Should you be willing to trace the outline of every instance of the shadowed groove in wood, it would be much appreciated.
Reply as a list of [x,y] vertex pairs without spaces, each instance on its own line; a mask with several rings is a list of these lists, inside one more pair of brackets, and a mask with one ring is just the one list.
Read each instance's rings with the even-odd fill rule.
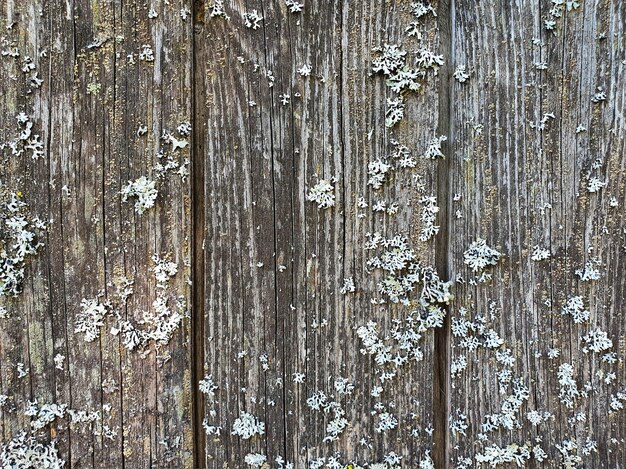
[[[439,202],[439,221],[441,228],[435,239],[435,265],[440,278],[447,280],[451,279],[449,232],[451,216],[450,172],[453,142],[451,116],[452,112],[451,87],[452,74],[451,63],[452,52],[454,47],[452,27],[454,6],[454,0],[440,0],[438,6],[438,18],[437,22],[440,41],[440,52],[446,57],[444,65],[439,70],[440,78],[439,85],[437,135],[446,135],[448,140],[443,151],[445,157],[437,161],[437,198]],[[442,327],[434,329],[433,384],[433,426],[434,430],[433,459],[436,468],[449,467],[449,424],[450,408],[449,401],[450,335],[450,306],[445,306],[446,312]]]
[[[203,426],[205,411],[204,400],[200,392],[198,383],[204,376],[205,351],[204,346],[205,298],[205,257],[204,252],[205,232],[205,178],[204,143],[201,137],[204,119],[200,118],[204,113],[198,109],[203,109],[204,99],[200,100],[199,107],[197,92],[202,93],[201,87],[195,86],[202,77],[202,68],[198,66],[197,47],[197,31],[204,22],[205,8],[205,0],[193,0],[193,5],[191,46],[192,50],[191,71],[191,101],[193,129],[191,140],[192,147],[191,154],[191,176],[192,186],[191,190],[192,198],[191,202],[192,222],[191,232],[193,238],[191,242],[192,275],[191,336],[191,384],[193,447],[193,463],[195,468],[200,468],[206,466],[206,435]],[[200,74],[196,76],[198,70]]]

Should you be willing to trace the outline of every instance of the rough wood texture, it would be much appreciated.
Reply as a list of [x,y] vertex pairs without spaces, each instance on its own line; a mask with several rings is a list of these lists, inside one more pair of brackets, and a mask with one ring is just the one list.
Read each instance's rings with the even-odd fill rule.
[[[34,129],[44,140],[44,157],[34,161],[28,156],[3,158],[0,180],[22,193],[32,212],[50,223],[44,251],[29,265],[25,292],[8,303],[13,318],[2,320],[2,392],[10,397],[10,405],[1,409],[5,440],[30,427],[23,411],[27,400],[68,405],[70,409],[100,412],[102,419],[92,424],[68,425],[68,419],[62,419],[50,429],[51,436],[58,438],[60,453],[70,467],[138,467],[191,465],[189,324],[186,319],[168,346],[148,352],[124,349],[121,336],[110,335],[111,320],[102,329],[100,338],[89,344],[73,330],[83,297],[115,302],[122,317],[137,324],[145,311],[154,311],[152,304],[156,297],[152,255],[171,256],[180,271],[173,281],[176,295],[189,304],[189,185],[176,175],[159,182],[156,208],[142,215],[133,212],[133,200],[122,204],[120,192],[127,181],[143,176],[153,177],[162,130],[174,131],[179,122],[190,119],[191,18],[184,23],[178,13],[185,4],[154,3],[160,15],[150,20],[143,2],[74,1],[70,2],[9,1],[2,4],[3,24],[15,23],[5,36],[17,42],[21,57],[2,62],[2,137],[10,138],[15,132],[15,116],[20,110],[33,117]],[[28,76],[18,69],[24,56],[31,56],[43,85],[26,95]],[[134,279],[134,294],[124,303],[118,299],[125,278]],[[153,46],[155,61],[148,63],[137,58],[145,43]],[[15,363],[24,362],[31,372],[20,380],[15,380]],[[55,368],[54,355],[65,355],[63,370]],[[140,138],[135,134],[140,124],[147,124],[149,133]],[[117,433],[112,440],[103,435],[103,425]]]
[[[384,191],[374,192],[366,186],[368,163],[391,153],[390,138],[395,137],[417,154],[436,133],[438,80],[433,79],[422,93],[407,98],[407,119],[393,133],[384,127],[385,81],[368,73],[375,48],[400,39],[407,12],[404,6],[346,2],[329,5],[308,4],[303,13],[293,15],[279,2],[232,3],[231,21],[204,16],[204,23],[196,32],[197,70],[197,115],[204,134],[199,149],[205,159],[206,369],[218,386],[216,416],[207,418],[212,425],[224,425],[222,436],[207,440],[206,454],[209,467],[238,467],[246,452],[264,452],[272,462],[278,455],[302,468],[314,458],[340,453],[344,461],[380,460],[385,452],[395,451],[416,464],[432,443],[425,429],[432,425],[432,386],[432,363],[433,334],[425,336],[424,360],[393,382],[394,392],[375,400],[369,394],[376,381],[371,357],[361,355],[356,328],[372,320],[378,322],[385,335],[391,328],[391,320],[406,316],[404,309],[369,304],[376,295],[376,278],[366,273],[364,244],[366,232],[405,233],[413,238],[423,260],[434,263],[433,245],[417,242],[419,207],[416,174],[422,175],[426,195],[433,194],[436,162],[421,162],[416,171],[401,173]],[[307,408],[305,400],[318,390],[334,395],[333,381],[342,376],[357,386],[351,395],[341,399],[352,427],[335,443],[322,443],[328,418]],[[267,424],[264,439],[249,442],[228,434],[240,411],[252,412]],[[320,178],[337,177],[337,206],[324,212],[303,197]],[[368,415],[376,402],[392,403],[403,428],[384,437],[374,432],[374,418]],[[378,199],[400,203],[401,211],[395,216],[381,216],[355,206],[360,195],[371,205]],[[265,17],[260,30],[247,29],[236,12],[256,9]],[[338,291],[347,277],[355,277],[357,293],[344,295]],[[429,45],[437,49],[436,21],[429,22]],[[311,77],[301,77],[296,70],[308,63],[312,68]],[[258,357],[267,353],[270,368],[264,373]],[[306,373],[305,384],[293,383],[293,373]],[[283,93],[291,96],[288,106],[280,103]],[[276,77],[273,87],[269,87],[268,70]],[[417,439],[408,435],[414,426],[419,432]],[[365,436],[372,449],[358,443]]]
[[[278,458],[305,469],[318,458],[369,467],[393,452],[403,457],[400,467],[428,469],[429,454],[437,468],[489,467],[479,459],[492,444],[522,458],[526,467],[623,468],[626,457],[626,410],[612,407],[626,405],[624,231],[621,214],[625,200],[626,7],[621,0],[587,0],[556,18],[553,32],[546,28],[553,0],[498,2],[440,0],[416,22],[423,39],[407,36],[414,5],[405,0],[304,1],[303,12],[292,13],[284,0],[227,0],[223,7],[229,18],[211,15],[221,3],[210,0],[66,0],[7,0],[0,5],[0,52],[0,190],[19,191],[30,212],[49,223],[40,252],[28,260],[22,294],[0,298],[10,317],[0,317],[0,444],[5,445],[36,419],[24,413],[29,402],[66,404],[74,411],[99,412],[94,421],[71,423],[69,412],[34,434],[44,443],[54,440],[67,467],[138,468],[158,467],[241,468],[248,453],[264,454],[273,469]],[[419,292],[411,292],[412,305],[377,304],[382,273],[368,268],[368,232],[406,235],[422,266],[433,266],[442,280],[455,280],[443,327],[420,330],[419,360],[409,360],[393,378],[383,383],[373,354],[365,354],[356,330],[373,320],[385,345],[394,344],[393,332],[418,305]],[[389,97],[394,97],[382,74],[372,74],[372,60],[385,44],[400,44],[412,64],[421,47],[442,55],[445,63],[428,71],[418,92],[406,93],[404,119],[391,129],[384,126]],[[138,327],[149,327],[144,315],[160,297],[185,314],[168,345],[127,348],[124,333],[111,334],[125,319]],[[380,190],[368,185],[368,164],[379,159],[390,161],[396,139],[417,159],[416,167],[389,172]],[[12,155],[10,143],[20,131],[15,115],[26,112],[43,142],[43,158]],[[75,332],[84,298],[111,305],[98,337],[91,343]],[[120,195],[128,183],[143,176],[156,180],[156,206],[141,214]],[[504,255],[482,278],[464,263],[464,252],[479,237]],[[335,441],[324,441],[334,413],[311,410],[306,401],[319,390],[340,404],[348,424]],[[418,239],[424,225],[422,197],[437,196],[439,233],[427,242]],[[320,179],[334,179],[335,207],[320,209],[305,196]],[[266,424],[264,434],[245,439],[232,434],[234,421],[247,411]],[[564,406],[558,374],[560,365],[569,363],[580,395],[572,408]],[[522,384],[529,391],[500,422],[503,428],[487,431],[481,427]],[[584,352],[582,337],[597,328],[607,332],[613,346],[604,352]],[[580,294],[591,319],[578,325],[561,310],[567,299]],[[176,263],[178,273],[164,286],[155,280],[156,255]],[[590,260],[601,271],[599,280],[581,281],[574,272]],[[443,158],[420,158],[434,137],[444,135]],[[397,428],[379,433],[380,405],[399,419]],[[569,439],[582,460],[567,466],[559,449]],[[243,13],[256,11],[262,18],[257,29],[246,27]],[[397,214],[372,210],[378,201],[398,204]],[[545,450],[545,462],[523,454],[523,446]],[[198,383],[210,374],[215,392],[203,394]],[[334,383],[344,377],[355,389],[340,395]],[[453,74],[459,65],[466,65],[470,79],[461,83]],[[536,245],[551,252],[550,259],[531,260]],[[551,414],[535,426],[527,416],[532,410]],[[591,176],[608,183],[595,192],[587,191]],[[488,330],[493,330],[504,342],[485,347]],[[343,295],[339,289],[352,276],[357,291]],[[176,150],[168,134],[190,143]],[[460,320],[468,320],[467,338],[458,333]],[[410,352],[396,347],[389,352],[396,359]],[[616,364],[602,359],[606,352],[616,352]],[[191,136],[176,130],[189,120]],[[188,157],[190,175],[177,172]],[[506,365],[501,354],[509,348],[512,364]],[[132,294],[122,295],[127,280],[132,280]],[[30,78],[35,72],[43,80],[39,89]],[[372,387],[383,384],[381,396],[372,395]],[[298,71],[309,64],[310,77]],[[20,378],[20,363],[30,371]],[[497,467],[515,467],[512,459]]]
[[[548,455],[547,466],[559,467],[561,458],[556,446],[566,439],[576,440],[585,467],[624,467],[624,412],[609,412],[610,395],[624,387],[624,286],[619,273],[623,262],[623,225],[618,214],[624,202],[624,55],[625,11],[622,1],[582,2],[580,9],[565,13],[552,33],[544,28],[550,2],[516,2],[512,5],[456,1],[453,25],[453,67],[466,64],[473,74],[467,83],[453,83],[451,137],[453,148],[450,194],[459,193],[462,199],[452,203],[452,214],[459,209],[463,218],[450,220],[452,271],[462,274],[466,283],[457,285],[451,318],[460,318],[459,308],[466,307],[470,319],[485,316],[487,325],[497,331],[515,358],[512,373],[529,388],[529,397],[516,414],[521,425],[512,431],[492,432],[484,443],[474,444],[487,415],[499,412],[512,387],[500,394],[496,373],[505,367],[496,361],[494,350],[464,351],[460,338],[452,337],[452,360],[466,354],[469,367],[451,382],[451,414],[458,408],[470,418],[467,435],[451,435],[451,462],[480,453],[488,444],[539,444]],[[463,251],[479,236],[505,254],[494,270],[491,283],[469,285],[474,275],[463,263]],[[559,399],[558,369],[562,363],[571,363],[580,390],[589,381],[594,388],[570,410]],[[614,364],[601,362],[602,353],[583,353],[582,337],[597,326],[608,333],[620,361]],[[575,325],[571,316],[561,315],[562,306],[573,295],[581,295],[592,316],[588,322]],[[584,283],[574,273],[588,261],[596,259],[602,278]],[[554,416],[534,427],[525,416],[531,410],[550,411]],[[550,250],[552,258],[540,261],[530,260],[535,244]],[[589,174],[609,183],[597,193],[587,192]],[[606,90],[607,100],[596,104],[591,101],[599,86]],[[582,455],[588,437],[597,443],[597,451]],[[618,375],[610,385],[602,381],[609,371]],[[549,359],[549,348],[559,348],[560,357]],[[547,113],[553,113],[542,131],[538,125]],[[608,201],[615,196],[620,206],[612,207]],[[598,169],[592,169],[595,159],[602,161]],[[577,133],[580,124],[588,130]]]

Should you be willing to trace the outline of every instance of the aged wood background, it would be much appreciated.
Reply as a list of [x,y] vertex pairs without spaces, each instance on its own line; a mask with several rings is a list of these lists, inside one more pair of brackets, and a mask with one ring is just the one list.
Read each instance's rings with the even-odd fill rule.
[[[56,449],[67,467],[137,468],[160,467],[249,467],[246,455],[266,456],[265,468],[315,468],[626,467],[626,296],[626,228],[623,215],[626,193],[626,4],[621,0],[443,0],[427,3],[392,0],[330,1],[252,0],[5,0],[0,6],[0,250],[11,251],[10,200],[25,202],[19,213],[45,222],[36,239],[44,244],[26,259],[21,293],[0,293],[0,463],[5,467],[43,467],[15,463],[14,451]],[[410,306],[383,300],[377,286],[385,277],[367,262],[376,252],[366,247],[373,234],[405,236],[421,267],[432,266],[455,296],[440,307],[447,313],[440,327],[422,327],[426,306],[410,291]],[[411,64],[425,49],[444,59],[419,77],[420,90],[404,93],[404,118],[392,127],[385,126],[388,99],[398,96],[371,66],[386,44],[398,44]],[[470,270],[463,254],[479,237],[503,255],[481,273]],[[156,202],[139,214],[136,196],[122,197],[129,183],[143,177],[155,181]],[[80,329],[85,299],[107,311],[91,342]],[[359,336],[372,321],[391,361],[381,366]],[[306,196],[321,179],[332,180],[335,205],[324,210]],[[264,432],[245,439],[232,430],[244,411],[264,423]],[[427,197],[436,197],[438,234],[421,241]],[[579,323],[563,312],[564,304],[579,295],[590,318]],[[367,182],[377,159],[393,166],[378,190]],[[582,338],[602,330],[611,342],[594,351]],[[338,408],[347,424],[333,441],[325,441]],[[392,155],[404,145],[416,164],[400,169]],[[317,411],[306,401],[321,390],[332,404]],[[445,136],[439,156],[422,157],[438,136]],[[585,281],[575,272],[587,264],[600,278]],[[135,345],[126,327],[153,333]],[[160,280],[154,271],[169,261],[177,267]],[[547,259],[534,260],[535,245],[551,253]],[[382,415],[392,415],[397,424],[381,429]],[[340,292],[347,278],[354,279],[355,291]],[[254,12],[263,19],[248,24],[243,14]],[[154,319],[164,301],[170,315]],[[570,386],[561,374],[571,364]],[[180,321],[165,333],[164,320]],[[459,66],[465,66],[469,78],[460,80]],[[567,389],[575,394],[571,407],[566,402]],[[49,417],[51,403],[64,407]],[[200,380],[216,385],[207,393]]]

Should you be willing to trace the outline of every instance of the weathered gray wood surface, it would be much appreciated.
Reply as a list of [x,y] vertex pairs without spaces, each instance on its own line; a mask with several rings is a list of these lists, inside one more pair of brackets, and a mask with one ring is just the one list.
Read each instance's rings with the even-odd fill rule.
[[[409,100],[408,112],[415,117],[392,133],[384,127],[384,81],[367,75],[373,49],[385,42],[395,42],[403,33],[396,18],[408,15],[398,7],[381,9],[376,3],[321,5],[309,4],[301,14],[290,14],[283,4],[238,4],[234,10],[258,9],[266,19],[262,29],[248,30],[236,13],[230,20],[206,18],[196,30],[195,45],[199,55],[196,61],[198,152],[204,156],[205,246],[205,335],[206,371],[218,384],[215,424],[234,421],[242,410],[262,417],[267,426],[264,438],[247,442],[225,430],[220,437],[206,440],[207,463],[219,467],[227,460],[235,468],[247,452],[266,452],[271,460],[278,456],[306,468],[307,461],[338,452],[351,461],[373,460],[386,448],[404,456],[406,461],[418,460],[432,444],[426,428],[432,424],[432,388],[432,364],[433,336],[425,337],[423,362],[392,385],[396,392],[380,400],[386,403],[393,401],[403,428],[389,437],[373,439],[371,450],[358,442],[375,434],[373,418],[367,416],[377,400],[369,396],[375,382],[371,357],[361,355],[356,328],[372,320],[388,331],[392,320],[403,315],[398,309],[369,304],[376,290],[374,277],[367,275],[363,247],[366,232],[382,231],[417,235],[418,197],[413,171],[401,174],[383,191],[375,193],[367,188],[367,163],[391,153],[390,139],[393,135],[410,148],[421,148],[434,134],[437,123],[437,80],[428,85],[424,93]],[[337,443],[323,443],[327,420],[307,408],[304,401],[319,389],[332,396],[334,379],[345,377],[357,387],[350,396],[341,399],[352,427]],[[304,199],[305,192],[322,178],[337,177],[337,207],[324,211]],[[381,216],[356,206],[358,197],[365,196],[371,207],[377,198],[402,205],[399,215]],[[433,191],[436,163],[422,160],[417,171],[424,176],[425,191]],[[344,296],[338,291],[347,277],[355,277],[358,292]],[[433,262],[433,245],[423,245],[421,254],[425,262]],[[436,22],[430,22],[429,43],[437,48]],[[309,77],[301,77],[296,70],[307,63],[313,69]],[[258,357],[267,353],[270,369],[263,371]],[[293,383],[293,373],[307,374],[304,384]],[[280,105],[283,93],[292,96],[289,106]],[[412,427],[419,429],[419,437],[410,437]],[[270,88],[267,71],[276,78]],[[248,355],[238,360],[239,351]]]
[[[624,75],[626,10],[620,1],[582,2],[580,9],[564,14],[554,32],[545,30],[543,22],[548,15],[544,3],[487,4],[459,1],[455,3],[453,66],[465,64],[475,71],[469,82],[453,84],[451,131],[452,148],[450,194],[461,193],[461,201],[451,203],[451,213],[459,209],[463,218],[450,220],[451,271],[463,275],[465,283],[456,285],[456,299],[451,308],[451,318],[460,319],[459,308],[466,307],[468,320],[483,316],[505,342],[500,348],[510,348],[515,359],[511,376],[521,378],[530,395],[517,414],[520,424],[512,431],[495,431],[480,445],[473,444],[487,415],[500,412],[505,399],[512,394],[512,383],[503,394],[496,374],[507,367],[497,362],[494,350],[465,351],[461,346],[462,337],[451,337],[452,359],[467,355],[468,368],[452,381],[450,399],[452,416],[458,408],[470,418],[467,434],[451,437],[451,463],[472,456],[490,444],[538,444],[557,465],[560,457],[556,446],[568,438],[576,442],[585,467],[624,467],[624,412],[610,412],[610,396],[624,387],[624,288],[621,274],[624,256],[622,212],[624,199]],[[463,250],[479,236],[504,253],[504,258],[493,270],[493,282],[473,286],[468,282],[475,276],[463,264]],[[563,363],[571,364],[580,391],[590,381],[589,397],[578,399],[571,410],[559,400],[558,368]],[[583,352],[582,336],[598,327],[607,332],[620,361],[612,365],[601,360],[603,353]],[[590,321],[577,325],[560,311],[569,297],[580,295],[591,314]],[[590,260],[598,260],[601,279],[584,283],[574,273]],[[534,427],[525,415],[532,410],[551,412],[554,416]],[[587,191],[589,174],[609,183],[595,194]],[[530,260],[535,244],[549,250],[552,258],[540,261]],[[594,104],[592,100],[599,86],[606,92],[607,100]],[[588,437],[597,443],[597,451],[582,455]],[[560,357],[551,359],[547,352],[552,348],[560,349]],[[543,130],[537,125],[547,113],[552,113]],[[618,376],[609,385],[603,380],[611,371]],[[619,206],[610,206],[610,197],[616,197]],[[587,131],[576,132],[581,124]]]
[[[174,291],[189,303],[189,183],[173,177],[161,182],[156,207],[142,215],[133,212],[133,202],[121,203],[120,190],[130,180],[153,174],[163,129],[174,131],[179,122],[191,119],[191,19],[184,23],[178,13],[180,6],[161,6],[159,18],[149,19],[143,2],[114,2],[102,1],[40,2],[4,1],[0,9],[4,25],[14,25],[3,31],[7,50],[14,40],[20,52],[19,58],[2,58],[2,139],[14,138],[18,111],[33,117],[33,133],[40,134],[44,143],[44,157],[34,161],[26,153],[18,158],[3,153],[0,179],[12,189],[21,191],[33,214],[50,223],[44,248],[28,267],[24,293],[5,303],[12,317],[2,320],[2,393],[9,397],[8,404],[1,409],[4,441],[29,428],[30,418],[23,415],[27,401],[65,404],[77,411],[100,412],[102,418],[92,424],[68,425],[68,418],[53,424],[48,433],[57,438],[60,454],[70,467],[138,467],[191,465],[192,442],[190,422],[191,404],[189,322],[185,321],[168,346],[146,352],[123,348],[122,337],[109,334],[110,320],[97,340],[88,343],[73,331],[83,297],[115,302],[121,315],[134,323],[142,319],[143,311],[152,311],[156,293],[152,256],[169,254],[178,267]],[[125,278],[132,280],[134,293],[123,303],[118,298]],[[137,58],[144,44],[152,45],[156,55],[152,63]],[[36,72],[43,81],[41,88],[29,91],[28,78]],[[25,56],[30,56],[37,68],[25,75],[20,69]],[[31,370],[27,376],[17,380],[15,364],[22,361]],[[66,356],[62,369],[55,368],[54,355]],[[141,139],[135,135],[140,123],[149,128]],[[103,435],[103,425],[117,433],[111,440]]]
[[[393,452],[403,457],[400,467],[453,467],[489,467],[477,459],[492,444],[518,455],[539,445],[548,455],[543,462],[521,455],[526,467],[562,467],[564,440],[577,442],[578,467],[625,467],[626,409],[611,409],[611,397],[626,392],[624,294],[624,115],[626,52],[626,6],[619,0],[584,1],[557,19],[554,31],[545,29],[552,1],[479,2],[443,0],[416,22],[423,39],[408,36],[411,1],[304,1],[303,12],[291,13],[284,0],[228,0],[223,7],[229,18],[213,15],[213,1],[9,0],[0,5],[0,16],[8,27],[0,33],[0,50],[20,52],[0,57],[0,183],[27,203],[29,212],[49,223],[40,251],[28,259],[23,293],[0,300],[11,316],[0,320],[0,378],[2,445],[30,428],[34,418],[23,413],[29,402],[67,404],[70,410],[101,413],[94,422],[73,422],[69,413],[34,433],[44,443],[54,440],[67,467],[244,467],[247,453],[265,454],[271,467],[281,467],[276,457],[305,469],[317,458],[368,467]],[[368,267],[367,234],[379,232],[387,238],[405,234],[422,266],[433,266],[443,280],[455,280],[443,327],[420,330],[421,359],[397,366],[397,375],[382,384],[374,355],[365,354],[357,330],[372,320],[393,357],[406,355],[391,336],[413,310],[419,310],[419,291],[411,292],[412,305],[378,304],[381,273]],[[392,128],[385,127],[386,98],[394,97],[381,74],[372,74],[372,60],[384,44],[399,44],[412,60],[420,47],[442,55],[445,63],[419,80],[423,89],[406,95],[404,119]],[[138,326],[164,294],[173,309],[177,299],[185,317],[166,345],[127,348],[124,333],[110,334],[125,319]],[[391,163],[396,139],[416,158],[416,167],[389,172],[380,190],[368,185],[368,164],[380,158]],[[464,263],[464,251],[479,237],[503,254],[484,283]],[[112,310],[94,342],[74,332],[83,299],[96,299]],[[20,132],[15,115],[26,112],[43,142],[43,157],[15,156],[7,144]],[[156,180],[156,204],[140,215],[120,194],[128,182],[144,176]],[[305,401],[319,390],[341,406],[348,424],[335,441],[324,441],[333,412],[314,411]],[[512,428],[485,432],[481,426],[521,384],[530,394],[512,412]],[[558,368],[571,363],[579,392],[590,387],[571,410],[561,403]],[[427,241],[419,241],[424,196],[437,196],[439,233]],[[335,207],[320,209],[305,196],[318,180],[334,178]],[[246,440],[230,432],[243,411],[265,423],[265,432]],[[584,352],[581,337],[597,327],[607,332],[614,345],[603,353]],[[581,325],[560,313],[564,302],[578,294],[592,315]],[[155,255],[177,263],[177,272],[164,287],[154,279]],[[453,332],[460,319],[471,321],[478,348],[469,351]],[[583,283],[574,272],[597,258],[601,279]],[[421,158],[432,139],[442,135],[444,159]],[[485,346],[481,326],[495,331],[504,343],[491,349]],[[376,431],[383,410],[394,414],[397,428]],[[256,10],[263,18],[257,30],[245,26],[242,13]],[[169,160],[182,164],[190,158],[190,175],[182,177],[177,168],[158,170]],[[209,374],[215,383],[214,395],[200,393],[198,382]],[[377,201],[399,204],[397,214],[372,211]],[[587,192],[589,174],[609,182],[596,193]],[[535,244],[550,250],[549,260],[530,260]],[[552,414],[535,427],[526,415],[534,410]],[[452,74],[459,64],[468,67],[469,79],[461,84]],[[334,383],[344,377],[355,389],[340,395]],[[339,291],[346,278],[354,277],[356,292],[344,294]],[[505,349],[511,349],[511,367],[495,360]],[[190,143],[176,150],[164,133]],[[120,299],[126,279],[132,280],[132,294]],[[190,121],[191,136],[179,134],[178,125]],[[38,89],[28,80],[35,72],[44,81]],[[605,352],[616,352],[617,363],[602,361]],[[466,357],[466,369],[452,372],[460,357]],[[27,55],[37,68],[22,72]],[[600,86],[607,100],[592,103]],[[30,371],[18,378],[18,362]],[[385,387],[379,397],[370,393],[377,385]],[[548,358],[548,349],[559,349],[559,357]],[[146,45],[155,59],[142,58]],[[309,64],[310,77],[298,72]],[[222,427],[207,434],[205,426]]]

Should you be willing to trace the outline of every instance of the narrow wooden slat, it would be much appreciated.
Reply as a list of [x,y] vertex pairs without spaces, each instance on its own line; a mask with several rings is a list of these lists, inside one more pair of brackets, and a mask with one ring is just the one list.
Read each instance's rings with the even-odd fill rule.
[[[160,293],[154,279],[154,254],[177,263],[178,273],[169,283],[166,290],[170,308],[175,310],[179,298],[183,313],[190,311],[191,238],[190,176],[182,177],[173,169],[156,181],[159,194],[155,207],[140,215],[135,212],[131,203],[120,203],[117,194],[128,182],[144,176],[157,180],[156,164],[166,165],[168,154],[181,165],[190,157],[190,147],[176,151],[161,137],[166,131],[178,139],[186,138],[177,131],[178,124],[191,121],[192,5],[187,1],[170,2],[125,2],[115,5],[116,36],[114,58],[115,84],[112,114],[114,120],[109,141],[110,153],[107,163],[109,169],[111,228],[107,237],[109,266],[109,273],[116,285],[124,278],[134,278],[134,293],[126,304],[125,316],[133,323],[141,320],[142,312],[153,310],[153,302]],[[146,467],[152,465],[188,466],[192,464],[191,401],[190,322],[186,317],[169,344],[140,358],[142,352],[122,350],[120,375],[123,411],[124,462],[131,467]],[[154,61],[150,62],[141,59],[140,54],[146,45],[153,49]],[[147,133],[139,138],[136,131],[143,125],[147,127]],[[152,7],[158,16],[150,18],[149,12]]]
[[[55,390],[56,373],[52,364],[53,343],[55,332],[55,325],[48,306],[55,293],[49,290],[47,282],[54,268],[48,256],[35,256],[26,266],[22,292],[16,297],[0,296],[0,304],[9,312],[9,318],[2,319],[0,344],[2,368],[2,388],[0,393],[8,397],[7,404],[1,408],[3,427],[3,440],[11,438],[21,429],[28,429],[30,419],[23,414],[28,402],[36,398],[49,402],[55,400]],[[30,77],[36,72],[40,78],[47,67],[47,58],[38,57],[38,51],[47,47],[50,35],[44,25],[39,23],[38,2],[29,5],[18,2],[5,2],[0,9],[3,20],[7,27],[2,50],[13,52],[17,49],[19,56],[4,55],[2,59],[2,78],[0,86],[2,143],[6,143],[16,138],[22,129],[18,124],[16,117],[22,111],[33,121],[33,134],[43,135],[48,128],[49,120],[49,108],[47,100],[48,83],[43,84],[40,90],[30,84]],[[0,182],[3,186],[3,199],[10,192],[21,194],[20,200],[28,205],[28,217],[39,216],[43,221],[48,221],[48,167],[45,160],[33,161],[28,152],[20,157],[11,155],[11,149],[3,148],[0,166]],[[21,70],[28,58],[36,65],[36,71],[25,73]],[[20,379],[17,368],[19,362],[30,372]],[[39,241],[49,244],[52,240],[41,235]]]

